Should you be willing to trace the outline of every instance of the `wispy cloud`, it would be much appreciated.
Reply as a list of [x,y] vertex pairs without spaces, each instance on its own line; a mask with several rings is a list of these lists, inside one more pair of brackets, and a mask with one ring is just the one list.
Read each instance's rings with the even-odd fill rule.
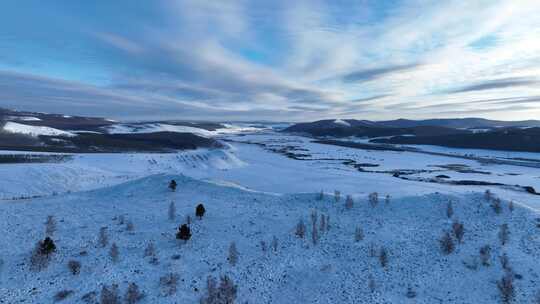
[[111,116],[118,118],[167,117],[206,119],[244,119],[306,120],[331,117],[381,119],[401,117],[416,118],[453,115],[503,118],[517,112],[523,118],[539,117],[540,109],[535,103],[540,91],[538,80],[530,75],[540,75],[540,20],[540,3],[536,1],[324,1],[201,1],[197,0],[136,2],[120,0],[104,5],[88,2],[61,1],[47,4],[32,0],[22,19],[18,5],[5,3],[0,15],[0,106],[15,106],[20,108]]

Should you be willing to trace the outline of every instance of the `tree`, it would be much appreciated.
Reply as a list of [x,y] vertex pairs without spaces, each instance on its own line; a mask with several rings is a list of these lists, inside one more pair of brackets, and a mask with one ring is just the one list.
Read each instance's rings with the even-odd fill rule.
[[198,219],[202,219],[203,215],[204,217],[205,211],[205,206],[204,208],[203,204],[199,204],[198,206],[197,204],[196,211],[196,216],[200,218]]
[[100,304],[120,304],[120,298],[117,284],[113,284],[110,288],[106,285],[103,285],[102,288],[100,298]]
[[176,211],[175,202],[173,201],[171,201],[169,205],[168,212],[168,218],[170,221],[174,221],[176,218]]
[[107,227],[101,227],[99,232],[98,239],[98,245],[102,248],[106,247],[108,244],[108,238],[107,231]]
[[353,206],[354,202],[352,197],[351,195],[347,195],[345,204],[345,208],[349,210],[353,208]]
[[274,235],[272,239],[272,241],[271,246],[275,254],[277,252],[278,248],[278,240],[276,236]]
[[488,189],[487,189],[484,194],[484,199],[488,202],[490,202],[493,196],[490,190]]
[[499,215],[502,211],[501,202],[499,198],[496,198],[492,200],[491,206],[496,214]]
[[318,201],[322,201],[324,198],[324,193],[322,189],[318,195],[317,194],[317,199]]
[[381,247],[379,255],[379,259],[380,263],[383,268],[386,268],[388,264],[388,253],[385,247]]
[[334,197],[336,202],[339,202],[341,197],[341,192],[337,190],[335,190],[334,193]]
[[509,273],[507,273],[497,282],[497,286],[499,290],[503,303],[509,303],[513,300],[515,293],[515,291],[513,283],[513,274]]
[[237,287],[227,275],[220,277],[220,283],[217,287],[217,282],[215,278],[211,276],[208,277],[207,282],[207,294],[200,299],[200,304],[233,304],[236,299],[237,293]]
[[453,225],[452,223],[452,228],[454,236],[455,236],[459,243],[461,243],[464,235],[464,227],[463,223],[457,222],[459,221],[454,221]]
[[448,255],[452,253],[454,251],[455,247],[454,243],[451,236],[449,232],[444,232],[444,233],[441,239],[439,240],[440,244],[441,251],[446,255]]
[[139,288],[137,284],[133,282],[129,283],[128,288],[124,296],[124,302],[127,304],[133,304],[137,303],[143,299],[144,297],[144,293],[140,292]]
[[364,233],[361,227],[357,227],[355,231],[355,241],[358,242],[364,239]]
[[320,230],[323,234],[326,230],[326,218],[324,214],[321,214],[320,219]]
[[109,253],[110,256],[112,261],[115,263],[118,262],[119,258],[119,250],[117,245],[115,244],[117,243],[113,243],[111,246]]
[[182,224],[178,229],[178,231],[175,238],[183,240],[186,242],[191,238],[191,232],[189,226],[185,225],[187,224]]
[[231,265],[234,266],[237,264],[238,260],[238,253],[235,242],[230,243],[229,252],[228,260]]
[[481,247],[479,251],[480,257],[480,259],[482,263],[482,265],[487,266],[491,265],[489,263],[491,256],[491,247],[488,245],[484,245],[486,246]]
[[47,255],[51,254],[56,251],[56,246],[54,242],[50,237],[46,237],[41,243],[40,241],[40,253],[43,255]]
[[47,218],[45,225],[46,226],[46,230],[45,232],[46,236],[52,237],[53,236],[55,231],[56,231],[56,222],[53,216],[51,215],[50,214]]
[[296,226],[295,236],[296,235],[298,237],[303,239],[305,235],[306,227],[302,219],[300,219]]
[[446,214],[448,219],[452,218],[452,217],[454,213],[453,206],[451,201],[450,200],[447,204]]
[[316,221],[313,221],[312,226],[312,239],[313,245],[316,245],[318,243],[319,237],[318,232],[317,225]]
[[508,207],[510,212],[512,213],[514,210],[514,205],[513,201],[510,201]]
[[177,183],[174,179],[170,181],[169,185],[169,189],[172,189],[170,190],[175,191],[177,187]]
[[509,240],[509,231],[508,224],[502,224],[500,227],[500,229],[498,235],[501,245],[503,245],[503,246],[507,244]]
[[389,205],[391,200],[391,196],[390,195],[386,195],[385,200],[385,204],[388,205]]
[[78,275],[80,272],[81,267],[81,263],[78,261],[74,260],[70,260],[67,265],[70,271],[73,275]]
[[376,207],[376,206],[378,203],[378,193],[376,192],[374,192],[369,194],[368,199],[371,206],[372,207]]

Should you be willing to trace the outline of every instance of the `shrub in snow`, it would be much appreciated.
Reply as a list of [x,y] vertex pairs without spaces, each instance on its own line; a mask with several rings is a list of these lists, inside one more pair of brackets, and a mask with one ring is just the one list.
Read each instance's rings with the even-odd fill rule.
[[408,287],[406,295],[407,298],[415,298],[417,294],[413,289],[412,287]]
[[446,213],[448,219],[452,218],[453,214],[454,214],[452,202],[450,200],[447,204]]
[[454,251],[455,247],[454,242],[449,232],[444,232],[443,236],[442,237],[439,241],[441,250],[443,253],[447,255],[452,253]]
[[56,231],[56,222],[53,216],[51,215],[50,214],[47,218],[45,225],[45,235],[51,237],[53,236],[55,231]]
[[211,276],[208,277],[207,282],[207,294],[200,299],[200,304],[234,304],[237,294],[237,287],[227,275],[220,277],[220,283],[218,287],[216,279]]
[[372,192],[374,193],[370,193],[368,197],[368,200],[371,206],[372,207],[376,207],[376,206],[378,203],[378,193],[376,192]]
[[503,245],[503,246],[507,244],[509,240],[509,236],[510,232],[509,231],[508,224],[502,224],[500,227],[500,229],[498,235],[501,245]]
[[361,227],[357,227],[355,231],[355,241],[358,242],[364,239],[364,233],[362,228]]
[[348,209],[349,210],[353,208],[354,201],[353,200],[351,195],[347,195],[345,203],[345,209]]
[[111,288],[110,286],[104,285],[103,284],[100,296],[100,304],[120,304],[121,301],[120,298],[117,284],[112,284]]
[[74,293],[73,290],[64,290],[57,292],[54,297],[54,301],[57,302],[63,301],[64,300],[68,297]]
[[379,255],[379,261],[382,267],[385,268],[387,267],[388,263],[388,253],[385,247],[381,247]]
[[173,201],[171,201],[169,205],[168,212],[168,218],[170,221],[174,221],[176,218],[176,211],[175,202]]
[[178,229],[178,231],[175,238],[183,240],[186,242],[191,238],[191,234],[189,226],[185,225],[187,224],[182,224]]
[[124,296],[124,303],[129,304],[134,304],[140,302],[144,297],[144,293],[141,292],[137,284],[132,282],[133,283],[129,283],[128,288]]
[[115,263],[118,262],[119,258],[119,250],[116,244],[117,243],[112,243],[109,253],[110,256],[112,261]]
[[464,224],[457,221],[453,221],[455,222],[452,225],[452,230],[455,237],[458,241],[460,243],[461,243],[464,235]]
[[161,277],[159,281],[160,291],[161,295],[164,296],[170,296],[176,293],[177,289],[177,286],[179,278],[178,274],[174,273],[170,273],[166,275]]
[[204,217],[205,211],[205,206],[204,208],[203,204],[199,204],[198,206],[197,204],[196,211],[196,216],[200,218],[198,219],[202,219],[203,215]]
[[83,302],[87,304],[96,304],[97,302],[97,293],[96,291],[92,291],[83,295],[81,299],[82,301]]
[[497,215],[501,213],[502,211],[501,202],[499,198],[495,198],[497,199],[493,199],[491,205],[492,208]]
[[106,247],[108,244],[108,240],[107,227],[101,227],[99,232],[98,239],[98,246],[102,248]]
[[513,300],[515,293],[515,291],[513,281],[513,276],[511,273],[507,273],[498,281],[497,282],[497,287],[498,287],[502,302],[505,303],[509,303]]
[[480,257],[480,259],[482,263],[482,265],[487,266],[491,265],[489,263],[491,256],[491,247],[488,245],[484,245],[486,246],[481,247],[479,251]]
[[73,275],[78,275],[80,272],[81,267],[81,263],[78,261],[74,260],[70,260],[67,265],[68,267],[68,268]]
[[238,260],[238,256],[239,254],[237,250],[235,242],[233,242],[230,244],[228,257],[227,259],[229,263],[233,266],[234,266],[237,264]]
[[341,192],[337,190],[335,190],[334,193],[334,198],[336,202],[339,202],[341,197]]
[[174,179],[170,181],[169,185],[169,189],[172,189],[170,190],[175,191],[177,187],[177,183]]

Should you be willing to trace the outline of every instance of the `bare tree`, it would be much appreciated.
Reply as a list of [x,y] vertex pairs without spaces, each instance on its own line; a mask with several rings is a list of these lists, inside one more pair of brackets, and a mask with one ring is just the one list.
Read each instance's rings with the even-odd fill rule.
[[506,272],[512,272],[512,269],[510,265],[509,259],[506,253],[502,253],[504,254],[500,256],[500,260],[501,266]]
[[326,218],[324,214],[321,214],[320,219],[320,229],[321,233],[324,233],[326,230]]
[[99,247],[103,248],[107,246],[108,244],[108,240],[107,227],[101,227],[99,232],[98,239],[98,243]]
[[303,219],[300,219],[296,226],[295,235],[298,237],[303,239],[305,236],[306,227],[303,221]]
[[135,228],[133,222],[130,220],[129,219],[126,223],[126,230],[129,231],[134,231]]
[[451,219],[454,213],[453,206],[453,205],[451,201],[450,200],[447,204],[446,212],[447,218]]
[[484,199],[488,202],[490,202],[493,197],[493,196],[490,190],[488,188],[484,193]]
[[501,202],[499,198],[496,198],[491,201],[491,206],[494,211],[497,215],[501,214],[502,211]]
[[119,250],[117,245],[115,244],[117,243],[112,243],[109,253],[110,256],[112,261],[115,263],[118,262],[119,258]]
[[317,194],[317,199],[318,201],[322,201],[324,198],[324,193],[322,189],[318,195]]
[[353,208],[353,206],[354,202],[352,197],[351,195],[347,195],[345,203],[345,209],[349,210]]
[[170,296],[176,293],[179,278],[178,274],[174,273],[170,273],[166,275],[161,277],[160,278],[159,284],[160,288],[160,292],[162,296]]
[[326,230],[329,231],[331,226],[330,225],[330,217],[328,214],[326,217]]
[[144,251],[144,256],[145,258],[148,257],[150,258],[149,261],[150,264],[155,265],[159,264],[159,261],[157,256],[157,252],[155,246],[153,242],[149,242],[147,245],[147,246]]
[[355,241],[358,242],[364,239],[364,233],[362,228],[361,227],[357,227],[355,231]]
[[228,260],[230,264],[230,265],[234,266],[237,264],[238,260],[238,253],[235,242],[232,242],[230,245],[229,249]]
[[220,277],[220,283],[218,287],[217,284],[216,279],[211,276],[208,277],[207,282],[207,294],[201,298],[200,303],[203,304],[233,304],[236,299],[237,293],[237,287],[227,275]]
[[272,240],[272,244],[271,245],[274,252],[275,253],[277,253],[278,247],[278,240],[276,236],[273,236]]
[[312,241],[313,245],[316,245],[318,243],[319,239],[318,231],[317,226],[317,224],[315,220],[312,224]]
[[141,292],[137,284],[133,282],[129,283],[128,288],[124,296],[124,302],[127,304],[135,304],[141,301],[144,297],[144,293]]
[[262,249],[263,254],[266,254],[267,250],[268,252],[266,241],[262,240],[261,242],[260,240],[261,251]]
[[491,265],[490,264],[489,262],[491,258],[491,247],[488,245],[484,245],[486,246],[481,247],[479,251],[480,257],[480,259],[482,263],[482,265],[487,266]]
[[68,268],[73,275],[78,275],[80,272],[81,267],[81,263],[78,261],[74,260],[70,260],[67,265],[68,267]]
[[455,237],[458,241],[460,243],[462,242],[464,234],[464,224],[457,221],[453,221],[455,222],[452,225],[452,230]]
[[368,199],[371,206],[372,207],[376,207],[379,201],[378,194],[377,192],[374,192],[369,194]]
[[508,205],[509,211],[511,214],[514,210],[514,202],[512,201],[510,201]]
[[51,237],[53,236],[56,231],[57,227],[56,225],[56,221],[52,215],[48,215],[47,218],[45,225],[45,235]]
[[176,217],[176,209],[175,202],[173,201],[171,201],[168,208],[168,219],[171,221],[175,221]]
[[335,190],[334,193],[334,197],[336,202],[339,202],[341,198],[341,192],[337,190]]
[[316,224],[317,222],[318,217],[317,212],[316,210],[313,210],[311,214],[311,220],[312,224]]
[[388,253],[385,247],[381,247],[379,254],[379,261],[382,267],[385,268],[387,267],[388,263]]
[[120,298],[117,284],[112,284],[111,288],[110,286],[104,285],[103,284],[100,296],[100,304],[120,304]]
[[500,227],[500,229],[498,235],[501,245],[503,246],[507,244],[509,240],[509,236],[510,232],[509,231],[508,224],[502,224]]
[[444,233],[441,239],[439,240],[440,244],[441,251],[446,255],[448,255],[452,253],[454,251],[455,247],[454,242],[449,232],[444,232]]
[[368,288],[371,293],[375,292],[376,288],[376,285],[375,280],[374,280],[372,275],[369,275],[368,280]]
[[498,281],[497,282],[497,286],[499,290],[502,302],[505,303],[509,303],[513,300],[515,293],[515,291],[513,281],[513,274],[507,273]]

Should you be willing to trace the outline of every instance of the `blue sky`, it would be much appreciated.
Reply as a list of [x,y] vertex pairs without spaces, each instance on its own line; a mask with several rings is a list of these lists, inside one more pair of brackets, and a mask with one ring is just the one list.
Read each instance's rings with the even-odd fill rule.
[[510,120],[540,118],[540,2],[523,0],[509,1],[430,1],[426,0],[392,1],[375,0],[293,1],[116,0],[68,1],[8,0],[0,3],[0,106],[35,111],[104,116],[120,119],[180,119],[304,121],[323,118],[348,118],[371,119],[451,117],[483,117]]

